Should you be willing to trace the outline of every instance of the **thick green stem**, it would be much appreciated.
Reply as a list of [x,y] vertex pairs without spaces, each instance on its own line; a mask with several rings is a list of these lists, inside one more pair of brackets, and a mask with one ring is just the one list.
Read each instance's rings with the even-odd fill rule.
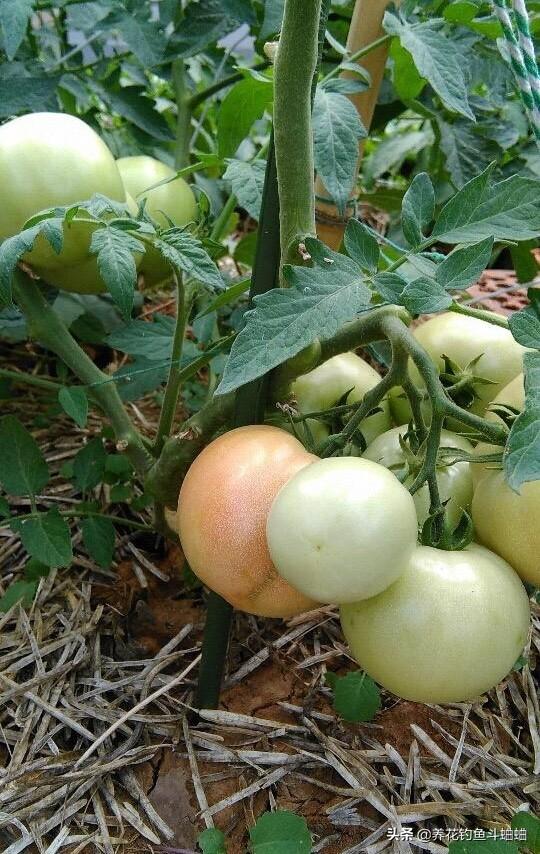
[[274,89],[274,125],[276,158],[280,205],[282,263],[300,263],[298,247],[306,237],[315,233],[314,168],[311,111],[312,82],[317,66],[319,25],[321,6],[321,0],[286,0],[282,31],[275,66]]
[[196,709],[207,709],[214,708],[218,705],[225,663],[228,651],[228,646],[233,610],[232,606],[216,593],[210,592],[208,598],[206,619],[202,650],[202,656],[199,670],[197,691],[195,701]]
[[177,170],[185,168],[189,164],[192,110],[190,99],[190,95],[187,85],[184,61],[181,59],[176,59],[172,65],[172,74],[177,110],[175,157],[175,167]]
[[161,451],[165,441],[170,435],[173,426],[182,384],[182,371],[180,367],[187,321],[190,309],[190,299],[186,296],[181,275],[177,273],[177,316],[171,354],[171,364],[160,416],[154,447],[156,457]]
[[110,378],[101,371],[73,338],[64,324],[46,300],[35,281],[19,270],[15,273],[13,287],[15,297],[26,317],[32,336],[61,358],[84,385],[92,385],[92,396],[109,419],[115,432],[118,449],[125,452],[138,472],[143,475],[150,467],[152,458],[145,446],[141,436],[134,427],[113,384],[109,382]]
[[0,376],[18,384],[24,384],[50,391],[57,394],[63,386],[61,383],[48,379],[46,379],[29,374],[25,374],[7,369],[0,369]]
[[507,329],[509,328],[508,319],[493,312],[469,307],[456,302],[455,302],[449,307],[449,311],[463,315],[480,319],[503,328]]

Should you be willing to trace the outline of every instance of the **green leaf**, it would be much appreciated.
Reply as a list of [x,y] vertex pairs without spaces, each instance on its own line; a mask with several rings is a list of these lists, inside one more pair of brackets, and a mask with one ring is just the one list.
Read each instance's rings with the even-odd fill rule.
[[540,352],[525,352],[524,361],[525,410],[517,416],[512,426],[507,442],[503,458],[503,462],[506,480],[512,489],[517,492],[524,483],[540,479]]
[[481,241],[464,247],[458,247],[454,250],[436,267],[436,278],[438,283],[448,290],[456,290],[466,288],[477,281],[489,262],[493,247],[493,237],[488,237]]
[[470,181],[444,205],[431,236],[444,243],[472,243],[491,236],[496,240],[527,240],[540,234],[540,180],[525,178],[516,175],[494,184],[490,182],[492,167]]
[[540,354],[535,352],[526,352],[523,357],[524,367],[524,378],[525,396],[527,403],[540,405]]
[[26,30],[33,12],[33,0],[0,0],[0,27],[2,34],[4,50],[9,61],[13,60],[18,50],[26,35]]
[[532,287],[529,291],[529,295],[531,299],[531,305],[511,315],[508,320],[511,332],[516,341],[526,347],[534,349],[540,349],[540,295]]
[[392,80],[396,93],[400,99],[405,103],[419,96],[426,84],[425,80],[418,72],[410,53],[402,47],[400,43],[397,39],[393,39],[390,48],[390,55],[393,61],[393,69]]
[[459,24],[466,24],[473,20],[477,14],[479,10],[478,4],[469,0],[454,0],[443,10],[443,16],[448,22]]
[[221,383],[216,393],[223,394],[259,377],[299,352],[317,337],[330,338],[345,323],[370,306],[371,293],[363,281],[363,274],[355,262],[345,256],[332,251],[313,238],[307,238],[305,243],[314,263],[314,268],[285,267],[283,271],[290,287],[274,289],[255,298],[254,309],[245,314],[245,326],[234,341]]
[[516,831],[520,830],[525,831],[526,838],[524,846],[519,846],[525,848],[533,852],[533,854],[540,854],[540,819],[528,812],[520,811],[513,816],[511,823],[511,828]]
[[8,500],[4,497],[0,495],[0,518],[8,518],[11,514],[10,506]]
[[108,103],[113,111],[155,139],[161,142],[170,142],[175,138],[164,117],[156,110],[152,101],[141,92],[144,92],[136,87],[131,86],[122,88],[117,91],[112,91],[99,87],[100,96]]
[[59,402],[63,409],[76,423],[79,427],[83,428],[86,426],[88,415],[88,399],[86,391],[82,386],[74,386],[72,387],[62,387],[59,392],[58,396]]
[[390,272],[391,273],[381,272],[374,279],[374,289],[382,296],[384,300],[392,304],[394,303],[401,304],[401,296],[407,284],[407,280],[398,273]]
[[355,219],[350,219],[347,224],[344,237],[344,245],[348,254],[358,265],[363,270],[373,273],[377,271],[380,253],[378,242],[374,235],[368,230],[364,224]]
[[132,490],[130,486],[122,484],[117,484],[111,488],[110,494],[110,498],[112,503],[124,503],[130,500],[132,496]]
[[358,157],[358,146],[359,140],[366,137],[367,133],[351,100],[344,95],[326,89],[321,86],[316,91],[313,112],[314,153],[316,170],[330,196],[334,201],[339,211],[343,213],[355,182]]
[[266,161],[259,160],[248,162],[233,159],[229,164],[223,178],[231,182],[233,194],[238,198],[239,203],[255,221],[259,219],[266,168]]
[[40,492],[49,480],[50,474],[44,458],[35,440],[17,418],[8,415],[0,420],[0,479],[7,493],[16,496],[34,495]]
[[329,680],[334,696],[334,710],[346,720],[350,722],[371,721],[379,710],[381,706],[380,692],[377,686],[369,676],[363,671],[349,672],[344,678],[332,673],[333,678]]
[[209,828],[199,834],[197,842],[202,854],[227,854],[225,835],[218,828]]
[[219,108],[217,125],[218,139],[218,152],[221,157],[233,156],[241,143],[248,134],[254,122],[262,117],[267,109],[271,108],[273,97],[273,88],[270,78],[265,83],[248,75],[232,87],[223,100]]
[[519,849],[515,843],[500,839],[492,838],[479,840],[467,840],[451,842],[448,847],[448,854],[518,854]]
[[[0,77],[0,120],[24,113],[48,110],[58,110],[58,103],[56,93],[59,77],[51,75],[47,76],[38,70],[33,74],[22,73],[19,68],[9,76]],[[13,0],[3,0],[7,4],[11,4]]]
[[245,278],[234,284],[221,293],[213,300],[210,303],[198,317],[204,317],[216,311],[224,305],[228,305],[234,302],[250,288],[250,278]]
[[115,541],[115,529],[113,524],[110,519],[94,516],[84,517],[81,523],[82,537],[84,545],[90,557],[100,566],[106,569],[110,567],[114,555]]
[[375,150],[366,160],[364,166],[364,172],[367,179],[371,182],[396,167],[400,166],[408,155],[417,155],[419,151],[431,144],[432,138],[431,131],[421,130],[398,133],[385,137]]
[[190,3],[187,7],[180,23],[178,31],[174,33],[170,40],[169,50],[172,55],[184,58],[192,56],[205,50],[207,46],[221,39],[237,27],[245,23],[250,24],[254,23],[254,14],[249,0],[201,0],[197,3]]
[[451,124],[439,118],[438,125],[440,132],[440,145],[445,156],[444,165],[450,176],[455,187],[459,189],[489,166],[491,162],[500,157],[500,151],[495,143],[475,132],[475,124],[465,120],[459,120]]
[[135,401],[150,393],[155,391],[166,382],[169,372],[169,364],[157,365],[153,362],[137,357],[114,373],[114,377],[120,397],[125,402]]
[[421,173],[415,176],[403,198],[402,211],[402,227],[404,235],[411,246],[418,246],[424,239],[424,229],[433,221],[435,206],[435,195],[433,185],[427,173]]
[[130,10],[116,7],[102,22],[102,26],[116,30],[132,52],[135,58],[144,66],[151,67],[157,64],[163,56],[163,49],[164,37],[160,27],[157,23],[140,19],[137,14]]
[[221,291],[224,287],[224,281],[218,269],[198,239],[179,228],[172,228],[167,231],[163,232],[159,240],[155,240],[155,245],[171,265],[180,272],[185,274],[189,277],[197,280],[212,290]]
[[101,439],[97,437],[88,442],[76,455],[73,462],[73,476],[75,485],[83,492],[92,489],[102,482],[106,463],[106,453]]
[[410,313],[415,315],[435,313],[442,311],[449,307],[453,302],[452,298],[444,288],[443,286],[428,278],[420,277],[406,285],[401,295],[401,301]]
[[249,830],[250,842],[250,851],[254,854],[310,854],[312,843],[311,836],[305,818],[288,811],[277,811],[272,813],[266,813],[261,816],[253,828]]
[[283,18],[285,0],[265,0],[264,5],[264,16],[259,38],[266,41],[270,36],[274,36],[280,32]]
[[24,576],[27,581],[39,581],[40,578],[45,577],[49,574],[49,568],[39,560],[32,558],[26,564],[24,568]]
[[107,344],[111,347],[133,356],[141,357],[150,361],[163,362],[170,358],[175,325],[175,320],[171,316],[156,314],[151,323],[140,319],[132,320],[112,332],[107,339]]
[[38,585],[38,581],[28,581],[24,579],[11,583],[4,594],[0,599],[0,613],[5,613],[9,611],[15,603],[19,602],[24,607],[28,607],[32,604]]
[[53,508],[46,513],[40,513],[30,518],[24,520],[12,519],[10,523],[11,530],[20,535],[23,544],[28,554],[50,568],[66,567],[70,565],[73,556],[69,526],[57,508]]
[[90,252],[97,255],[97,261],[99,272],[109,291],[113,300],[125,318],[129,318],[133,307],[135,289],[137,282],[137,271],[134,253],[144,251],[144,246],[140,241],[124,231],[108,226],[106,226],[95,231],[91,239]]
[[12,278],[19,262],[23,256],[32,249],[37,238],[41,230],[41,225],[39,224],[31,228],[24,230],[20,233],[4,240],[0,247],[0,304],[3,302],[7,304],[11,302],[12,296]]
[[411,54],[419,74],[428,81],[449,111],[460,114],[474,121],[475,117],[469,105],[466,80],[463,72],[459,54],[456,50],[455,44],[430,23],[410,25],[387,11],[384,18],[384,27],[387,32],[398,37],[403,48]]

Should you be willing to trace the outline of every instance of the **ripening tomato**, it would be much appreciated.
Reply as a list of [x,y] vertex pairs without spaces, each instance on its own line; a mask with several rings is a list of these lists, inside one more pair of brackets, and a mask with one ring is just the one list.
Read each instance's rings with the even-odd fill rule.
[[467,701],[494,687],[507,675],[521,654],[527,638],[530,614],[528,598],[521,581],[508,563],[481,546],[472,543],[462,551],[444,551],[428,547],[418,547],[406,570],[397,581],[380,595],[341,607],[341,625],[355,659],[368,674],[388,690],[408,700],[430,703],[446,703]]
[[[443,355],[447,356],[462,369],[478,358],[471,370],[474,376],[488,380],[489,384],[475,383],[474,389],[477,396],[470,406],[471,411],[480,415],[484,413],[488,404],[495,398],[499,391],[522,371],[525,348],[516,342],[510,331],[480,319],[449,312],[434,316],[414,330],[415,337],[435,363],[441,373],[444,369]],[[401,390],[394,391],[391,396],[392,411],[395,419],[403,424],[410,420],[410,407]],[[410,363],[410,377],[416,385],[424,386],[415,364]]]
[[[361,401],[367,392],[377,385],[381,379],[380,375],[368,364],[354,353],[348,352],[332,357],[308,373],[298,377],[292,385],[291,391],[296,399],[300,413],[304,414],[326,410],[336,406],[348,391],[347,403],[352,404]],[[390,416],[388,402],[385,397],[376,410],[361,422],[360,429],[367,444],[390,427]],[[311,418],[309,425],[315,439],[322,442],[329,434],[328,426]]]
[[[126,191],[131,194],[137,203],[145,202],[145,213],[161,227],[167,229],[170,225],[169,219],[175,226],[184,226],[197,218],[197,203],[189,184],[181,177],[175,178],[176,172],[170,167],[156,159],[148,156],[132,156],[118,159],[117,163]],[[172,272],[170,265],[163,259],[159,252],[151,247],[147,247],[141,270],[147,286],[155,286],[171,278]],[[170,178],[175,179],[158,187],[153,186]]]
[[[473,493],[473,480],[471,470],[472,466],[466,461],[461,461],[448,465],[438,466],[437,475],[441,502],[445,504],[447,522],[454,528],[457,526],[464,510],[469,511]],[[405,472],[406,456],[400,444],[408,429],[405,424],[391,429],[375,439],[364,452],[363,457],[386,467],[398,476]],[[453,448],[473,454],[473,446],[468,440],[458,434],[442,430],[440,448]],[[419,523],[421,527],[429,516],[430,504],[429,490],[427,484],[413,495]],[[403,482],[408,488],[414,480],[414,474],[410,474]]]
[[268,551],[265,532],[267,514],[274,498],[281,486],[299,470],[316,460],[293,436],[277,428],[260,425],[234,429],[215,440],[203,450],[189,469],[180,492],[178,508],[178,530],[183,551],[191,568],[201,581],[238,609],[261,616],[288,617],[315,607],[316,603],[285,582],[275,570]]
[[[2,204],[0,208],[0,241],[17,234],[31,217],[42,211],[86,201],[98,193],[118,202],[126,202],[126,195],[118,168],[111,152],[96,132],[80,119],[63,113],[36,113],[14,119],[0,127],[0,184],[2,188]],[[93,228],[84,223],[75,222],[64,225],[64,245],[59,255],[42,235],[38,236],[33,250],[23,259],[41,273],[41,269],[57,269],[75,265],[88,258],[88,250]]]
[[301,592],[320,602],[335,603],[351,602],[376,595],[397,579],[406,567],[416,545],[418,528],[415,507],[411,495],[388,470],[373,462],[356,457],[340,457],[320,460],[302,469],[280,489],[270,509],[267,524],[267,538],[270,555],[279,574]]

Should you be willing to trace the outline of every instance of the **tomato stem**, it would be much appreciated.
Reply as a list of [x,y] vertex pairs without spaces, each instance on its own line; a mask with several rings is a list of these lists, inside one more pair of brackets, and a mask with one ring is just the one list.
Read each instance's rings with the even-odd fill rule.
[[174,165],[177,170],[184,168],[189,165],[192,109],[190,101],[190,94],[187,86],[185,67],[183,59],[175,59],[172,65],[172,76],[177,108],[175,159]]
[[447,309],[449,311],[483,320],[497,326],[507,329],[509,328],[508,319],[492,311],[487,311],[470,307],[457,302],[455,302]]
[[160,416],[154,447],[157,456],[160,452],[164,443],[170,434],[173,426],[181,388],[182,380],[181,359],[187,322],[193,298],[186,294],[181,274],[176,273],[177,283],[177,314],[171,354],[171,363]]

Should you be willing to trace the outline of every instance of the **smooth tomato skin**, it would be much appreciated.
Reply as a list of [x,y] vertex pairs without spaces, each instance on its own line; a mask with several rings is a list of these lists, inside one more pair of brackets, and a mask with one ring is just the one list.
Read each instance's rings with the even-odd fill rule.
[[190,567],[203,583],[220,595],[237,609],[261,616],[276,617],[289,617],[315,607],[317,603],[294,589],[279,576],[271,561],[266,542],[266,518],[273,499],[283,484],[299,470],[315,460],[293,436],[277,428],[260,425],[234,429],[215,440],[203,450],[189,469],[180,492],[178,508],[178,528],[181,544]]
[[[444,370],[443,354],[447,356],[463,368],[476,358],[481,357],[473,369],[475,376],[490,380],[491,384],[476,385],[477,398],[471,407],[471,411],[481,414],[502,389],[522,371],[525,348],[516,342],[510,331],[480,319],[448,312],[433,317],[416,328],[414,334],[416,339],[424,347],[435,363],[440,371]],[[422,384],[417,368],[412,364],[410,371],[411,379],[418,384]]]
[[494,687],[507,675],[520,655],[526,642],[530,616],[528,597],[520,580],[508,563],[481,546],[472,544],[462,551],[448,552],[421,545],[417,548],[407,569],[394,584],[378,596],[342,607],[340,616],[344,633],[356,661],[375,680],[388,690],[405,699],[428,703],[446,703],[467,701]]
[[[300,413],[304,414],[329,409],[336,405],[345,394],[352,389],[347,399],[348,404],[361,401],[367,392],[380,382],[381,377],[370,365],[354,353],[348,352],[331,358],[308,373],[297,378],[292,385],[291,391],[297,402]],[[367,444],[391,426],[390,414],[388,401],[384,398],[380,405],[380,411],[374,413],[362,421],[360,428]],[[316,440],[321,441],[329,435],[328,426],[313,419],[308,422]]]
[[[154,189],[148,189],[161,181],[175,176],[175,170],[156,159],[148,156],[132,156],[118,159],[117,164],[126,190],[139,203],[145,200],[145,211],[160,227],[169,228],[169,219],[177,226],[184,226],[197,218],[197,203],[189,184],[181,177]],[[141,269],[148,287],[155,286],[172,278],[171,267],[162,257],[158,251],[148,245]]]
[[[438,467],[437,474],[441,501],[445,504],[447,522],[454,528],[457,526],[464,510],[469,511],[473,493],[472,465],[465,461],[460,461],[452,465]],[[370,444],[364,453],[363,457],[384,466],[398,475],[403,471],[405,463],[405,455],[400,445],[400,438],[407,433],[407,425],[403,425],[393,428],[379,436]],[[420,527],[429,516],[430,504],[429,488],[425,485],[413,495]],[[441,433],[441,448],[458,448],[472,454],[473,445],[464,437],[446,430]],[[415,478],[411,474],[403,483],[408,488]]]
[[271,506],[267,522],[267,538],[270,554],[278,572],[298,590],[320,602],[331,603],[352,602],[375,595],[394,582],[405,569],[416,545],[417,537],[417,521],[414,503],[409,493],[389,471],[376,463],[356,457],[340,457],[320,460],[301,470],[282,487]]
[[[116,201],[125,202],[126,196],[121,177],[112,153],[95,131],[80,119],[63,113],[34,113],[14,119],[0,127],[0,183],[2,187],[2,205],[0,209],[0,241],[18,233],[29,219],[39,212],[55,207],[69,205],[90,199],[96,192]],[[64,228],[64,248],[58,256],[42,235],[38,238],[32,251],[24,259],[33,266],[55,267],[70,266],[84,259],[88,252],[91,230],[82,224],[75,223]]]

